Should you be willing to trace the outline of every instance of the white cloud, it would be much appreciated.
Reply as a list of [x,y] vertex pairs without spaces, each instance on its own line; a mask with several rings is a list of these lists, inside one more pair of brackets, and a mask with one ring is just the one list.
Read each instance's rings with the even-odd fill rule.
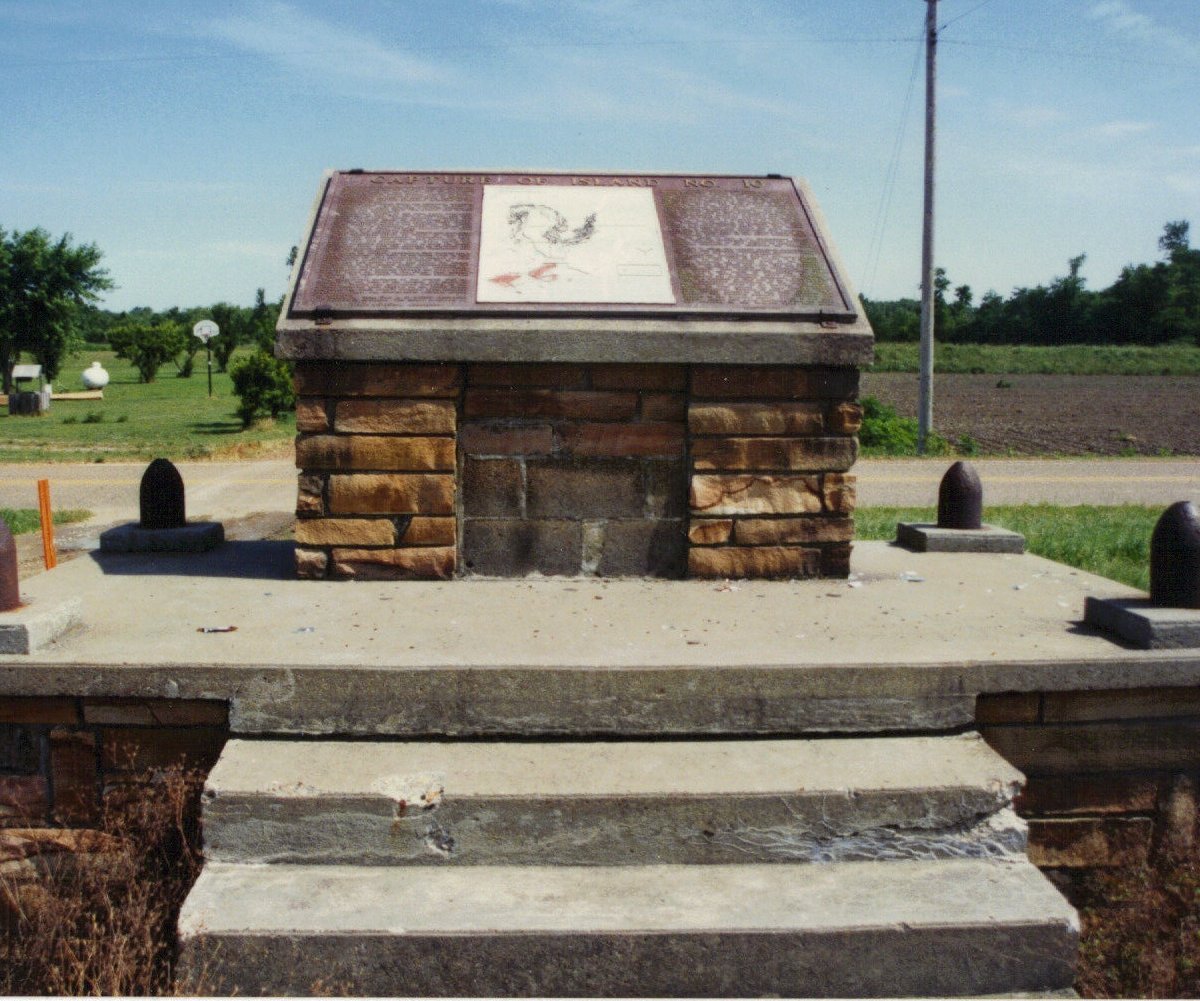
[[1200,198],[1200,176],[1195,173],[1183,173],[1173,172],[1164,175],[1163,180],[1171,189],[1181,194],[1195,198]]
[[1183,34],[1164,25],[1150,16],[1138,10],[1127,0],[1104,0],[1093,4],[1088,13],[1089,17],[1100,24],[1108,32],[1123,39],[1134,39],[1149,45],[1159,52],[1166,51],[1190,61],[1200,62],[1200,39]]
[[1068,117],[1062,109],[1041,105],[1013,105],[1001,103],[997,107],[998,114],[1004,119],[1019,126],[1030,129],[1036,129],[1043,128],[1063,122]]
[[1087,130],[1087,134],[1104,139],[1120,139],[1144,134],[1156,128],[1154,123],[1128,120],[1114,120],[1097,125]]
[[347,29],[304,13],[286,2],[254,5],[247,13],[211,20],[203,24],[203,33],[272,60],[293,71],[375,84],[387,83],[405,85],[445,83],[452,75],[439,64],[390,47],[371,35]]

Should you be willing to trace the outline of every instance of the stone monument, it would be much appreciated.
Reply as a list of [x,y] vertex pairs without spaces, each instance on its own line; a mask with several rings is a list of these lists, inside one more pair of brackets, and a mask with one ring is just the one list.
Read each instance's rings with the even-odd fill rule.
[[769,176],[340,172],[324,176],[277,329],[277,354],[297,363],[297,571],[303,577],[444,579],[456,576],[575,575],[693,577],[836,577],[848,574],[853,522],[859,367],[872,359],[873,335],[805,184],[792,178]]

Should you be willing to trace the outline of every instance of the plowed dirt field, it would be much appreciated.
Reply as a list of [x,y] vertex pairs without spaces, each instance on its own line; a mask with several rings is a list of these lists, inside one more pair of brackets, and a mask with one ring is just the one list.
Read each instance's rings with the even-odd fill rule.
[[[934,428],[956,445],[965,435],[976,441],[983,454],[1141,455],[1200,455],[1200,378],[1181,376],[1108,376],[948,374],[934,376]],[[873,396],[894,407],[903,417],[917,415],[918,376],[914,373],[866,373],[861,380],[861,396]]]

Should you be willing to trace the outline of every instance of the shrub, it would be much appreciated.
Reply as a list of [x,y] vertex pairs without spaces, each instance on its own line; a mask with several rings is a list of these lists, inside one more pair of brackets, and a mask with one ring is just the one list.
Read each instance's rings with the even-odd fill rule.
[[244,427],[248,427],[260,416],[268,415],[274,418],[294,407],[295,399],[291,370],[289,365],[260,349],[231,366],[230,373],[235,392],[241,401],[236,411]]
[[175,357],[185,344],[187,336],[179,325],[173,323],[145,324],[134,323],[115,327],[109,332],[110,344],[117,355],[130,361],[138,371],[140,380],[145,383],[153,382],[161,365]]
[[[864,415],[859,437],[863,448],[877,455],[903,456],[917,454],[918,422],[913,418],[900,417],[892,407],[871,396],[861,399]],[[948,454],[951,450],[948,442],[935,432],[931,432],[926,441],[926,453],[932,455]]]

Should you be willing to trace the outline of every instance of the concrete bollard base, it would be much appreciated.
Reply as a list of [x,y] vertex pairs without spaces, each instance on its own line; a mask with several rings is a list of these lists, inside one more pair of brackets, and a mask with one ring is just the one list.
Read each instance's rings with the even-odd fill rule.
[[204,552],[215,548],[224,541],[224,526],[218,522],[197,522],[179,528],[145,529],[134,523],[118,526],[100,534],[100,551],[105,552]]
[[68,598],[57,601],[40,601],[33,599],[13,610],[0,612],[0,654],[28,654],[44,647],[69,631],[83,623],[81,599],[77,598]]
[[1096,628],[1113,634],[1142,649],[1173,649],[1200,648],[1200,610],[1154,606],[1145,598],[1101,598],[1090,596],[1085,599],[1085,623]]
[[1021,554],[1025,549],[1025,538],[1018,533],[984,524],[978,529],[959,529],[943,528],[927,523],[901,523],[897,524],[896,543],[905,548],[919,552],[992,553],[1004,553]]

